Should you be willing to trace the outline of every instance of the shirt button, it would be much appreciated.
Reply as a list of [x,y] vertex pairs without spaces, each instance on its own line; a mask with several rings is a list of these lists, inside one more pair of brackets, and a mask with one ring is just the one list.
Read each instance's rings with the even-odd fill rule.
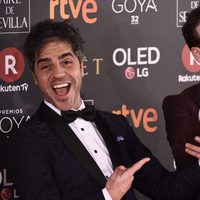
[[99,151],[95,150],[93,151],[96,153]]
[[81,131],[84,131],[84,128],[81,128]]

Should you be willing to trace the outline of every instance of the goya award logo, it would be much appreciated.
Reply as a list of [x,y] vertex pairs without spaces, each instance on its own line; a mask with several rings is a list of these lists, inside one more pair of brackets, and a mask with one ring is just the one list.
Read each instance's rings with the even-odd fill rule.
[[0,0],[0,34],[17,33],[25,33],[30,32],[30,0]]
[[18,80],[22,75],[24,71],[25,63],[24,57],[20,51],[16,48],[11,47],[7,48],[6,48],[0,52],[0,77],[3,81],[8,82],[14,82]]
[[123,14],[127,15],[127,13],[130,17],[130,23],[135,25],[136,24],[140,24],[141,16],[142,15],[138,15],[138,13],[142,13],[141,14],[150,12],[151,13],[156,13],[158,12],[157,3],[156,5],[156,0],[142,0],[144,1],[136,0],[112,0],[112,4],[111,4],[113,12],[119,15]]

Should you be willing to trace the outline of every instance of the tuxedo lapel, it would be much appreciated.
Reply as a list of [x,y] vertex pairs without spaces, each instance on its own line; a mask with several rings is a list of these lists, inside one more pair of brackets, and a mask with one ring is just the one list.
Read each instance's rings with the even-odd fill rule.
[[77,137],[71,129],[63,119],[55,112],[43,103],[42,103],[39,108],[38,112],[43,121],[45,121],[49,127],[51,127],[53,130],[64,143],[73,153],[82,164],[88,172],[102,187],[105,187],[106,179],[96,163],[85,148],[84,146]]
[[111,160],[114,168],[116,168],[118,166],[123,164],[124,163],[122,158],[120,150],[115,137],[114,136],[114,135],[106,122],[106,120],[102,118],[102,117],[97,110],[96,115],[95,123],[105,142],[110,155]]

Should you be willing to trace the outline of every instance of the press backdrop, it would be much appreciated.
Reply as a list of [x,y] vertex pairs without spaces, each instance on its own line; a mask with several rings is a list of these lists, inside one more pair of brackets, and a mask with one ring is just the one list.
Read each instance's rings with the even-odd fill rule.
[[[36,110],[42,98],[33,81],[31,72],[23,54],[23,43],[25,38],[30,31],[32,25],[42,20],[51,18],[56,20],[71,19],[80,30],[85,41],[86,55],[84,65],[83,92],[85,99],[95,103],[97,108],[119,114],[124,114],[143,143],[149,147],[162,164],[170,170],[174,170],[171,150],[166,138],[165,124],[161,106],[164,96],[171,94],[175,94],[196,83],[200,80],[199,72],[200,68],[190,54],[181,34],[181,27],[186,18],[186,12],[197,7],[200,1],[182,0],[62,0],[0,0],[0,156],[0,199],[6,200],[11,199],[20,199],[13,181],[9,175],[9,171],[5,168],[2,157],[4,156],[4,144],[9,142],[14,130],[20,127],[22,123],[26,122]],[[147,198],[138,193],[138,200],[146,200]]]

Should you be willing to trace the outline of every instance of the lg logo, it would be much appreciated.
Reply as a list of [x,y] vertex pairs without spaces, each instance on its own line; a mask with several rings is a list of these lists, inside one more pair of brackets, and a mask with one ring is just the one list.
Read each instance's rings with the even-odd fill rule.
[[14,82],[18,80],[22,75],[24,71],[25,63],[25,62],[24,58],[22,54],[18,49],[10,47],[11,48],[6,48],[1,51],[0,54],[0,77],[3,81],[8,82]]
[[123,66],[128,66],[125,70],[124,74],[127,79],[132,79],[135,77],[140,78],[144,78],[149,76],[149,74],[148,67],[143,67],[149,65],[153,65],[157,64],[160,60],[160,50],[156,47],[138,47],[137,49],[127,48],[128,49],[119,48],[115,49],[112,56],[113,62],[115,65],[120,67]]

